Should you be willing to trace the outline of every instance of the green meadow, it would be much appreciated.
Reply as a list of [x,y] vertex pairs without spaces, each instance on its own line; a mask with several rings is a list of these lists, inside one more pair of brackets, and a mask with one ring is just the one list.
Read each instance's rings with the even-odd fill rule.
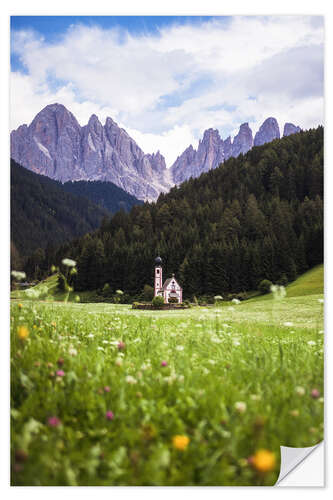
[[286,288],[287,296],[277,299],[271,294],[239,303],[224,303],[220,306],[199,307],[178,311],[134,311],[130,305],[75,303],[54,296],[49,280],[44,286],[43,300],[35,300],[24,292],[13,292],[11,304],[11,377],[12,461],[11,482],[15,485],[273,485],[278,477],[280,465],[280,445],[295,447],[312,446],[323,439],[323,348],[323,268],[319,265]]

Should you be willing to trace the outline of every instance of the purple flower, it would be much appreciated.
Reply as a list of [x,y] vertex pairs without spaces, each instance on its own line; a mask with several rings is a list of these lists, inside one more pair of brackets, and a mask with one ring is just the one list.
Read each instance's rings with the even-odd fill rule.
[[122,341],[121,340],[118,344],[118,350],[124,350],[125,348],[125,343]]
[[166,367],[168,365],[167,361],[163,360],[161,363],[162,368],[163,367]]
[[62,377],[66,374],[65,373],[63,370],[58,370],[56,373],[57,376]]
[[104,389],[105,392],[110,392],[110,387],[109,386],[105,386]]
[[315,399],[319,398],[320,394],[319,390],[315,388],[315,390],[314,388],[311,392],[311,397]]
[[109,410],[109,411],[106,412],[106,419],[109,420],[113,420],[114,416],[113,412]]
[[52,427],[58,427],[61,423],[60,419],[58,417],[54,416],[50,417],[49,417],[48,421],[48,425]]

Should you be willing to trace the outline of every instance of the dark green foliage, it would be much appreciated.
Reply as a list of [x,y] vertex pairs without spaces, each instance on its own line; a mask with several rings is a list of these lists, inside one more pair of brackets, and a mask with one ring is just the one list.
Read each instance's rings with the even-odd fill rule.
[[168,300],[169,303],[178,303],[178,299],[173,297],[170,297]]
[[155,296],[152,301],[152,305],[157,308],[160,307],[164,304],[164,300],[162,296]]
[[279,279],[277,282],[278,285],[286,287],[288,283],[288,279],[286,275],[287,274],[283,274]]
[[163,278],[168,278],[174,272],[182,287],[184,299],[197,297],[206,304],[216,295],[238,294],[256,289],[260,281],[267,279],[275,284],[284,274],[289,282],[308,269],[323,261],[323,127],[317,129],[292,135],[252,149],[245,155],[230,159],[217,168],[185,182],[181,186],[172,188],[168,194],[161,194],[157,202],[134,206],[130,212],[119,211],[110,219],[105,219],[96,232],[65,245],[56,250],[46,250],[45,261],[57,265],[65,255],[78,261],[77,284],[80,290],[101,289],[106,282],[112,284],[113,290],[122,289],[131,297],[140,297],[144,284],[154,284],[154,259],[159,254],[163,260]]
[[144,284],[143,294],[142,292],[143,300],[147,302],[153,301],[152,300],[154,296],[154,291],[153,287],[147,284],[145,286]]
[[57,287],[59,291],[66,291],[68,286],[67,283],[65,276],[61,273],[59,273],[58,276],[57,283]]
[[45,248],[49,245],[58,245],[65,241],[84,234],[98,227],[108,212],[84,198],[65,192],[61,183],[44,176],[36,174],[24,168],[11,159],[11,240],[21,256],[31,255],[37,247]]
[[265,294],[269,293],[272,285],[272,282],[269,280],[265,279],[261,281],[258,286],[258,289],[261,294]]
[[63,184],[63,189],[68,192],[77,196],[84,197],[88,199],[95,204],[100,206],[111,214],[121,210],[128,212],[134,205],[142,205],[144,202],[131,195],[111,182],[93,181],[77,181],[75,182],[67,182]]

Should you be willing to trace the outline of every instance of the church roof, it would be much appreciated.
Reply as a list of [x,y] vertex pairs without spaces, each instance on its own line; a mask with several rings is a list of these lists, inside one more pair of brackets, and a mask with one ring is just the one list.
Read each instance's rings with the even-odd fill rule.
[[167,287],[173,279],[177,285],[180,286],[176,279],[174,278],[174,274],[172,277],[167,279],[164,283],[163,286],[163,290],[167,288]]

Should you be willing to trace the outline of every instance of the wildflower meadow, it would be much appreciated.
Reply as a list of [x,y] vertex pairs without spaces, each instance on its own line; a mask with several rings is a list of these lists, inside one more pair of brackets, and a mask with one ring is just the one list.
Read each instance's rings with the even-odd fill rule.
[[129,305],[65,303],[43,300],[13,300],[11,307],[11,401],[12,485],[273,485],[278,477],[280,465],[280,445],[295,447],[312,446],[323,439],[323,294],[315,294],[274,297],[272,293],[262,298],[240,303],[220,303],[211,307],[195,307],[180,311],[137,311]]

